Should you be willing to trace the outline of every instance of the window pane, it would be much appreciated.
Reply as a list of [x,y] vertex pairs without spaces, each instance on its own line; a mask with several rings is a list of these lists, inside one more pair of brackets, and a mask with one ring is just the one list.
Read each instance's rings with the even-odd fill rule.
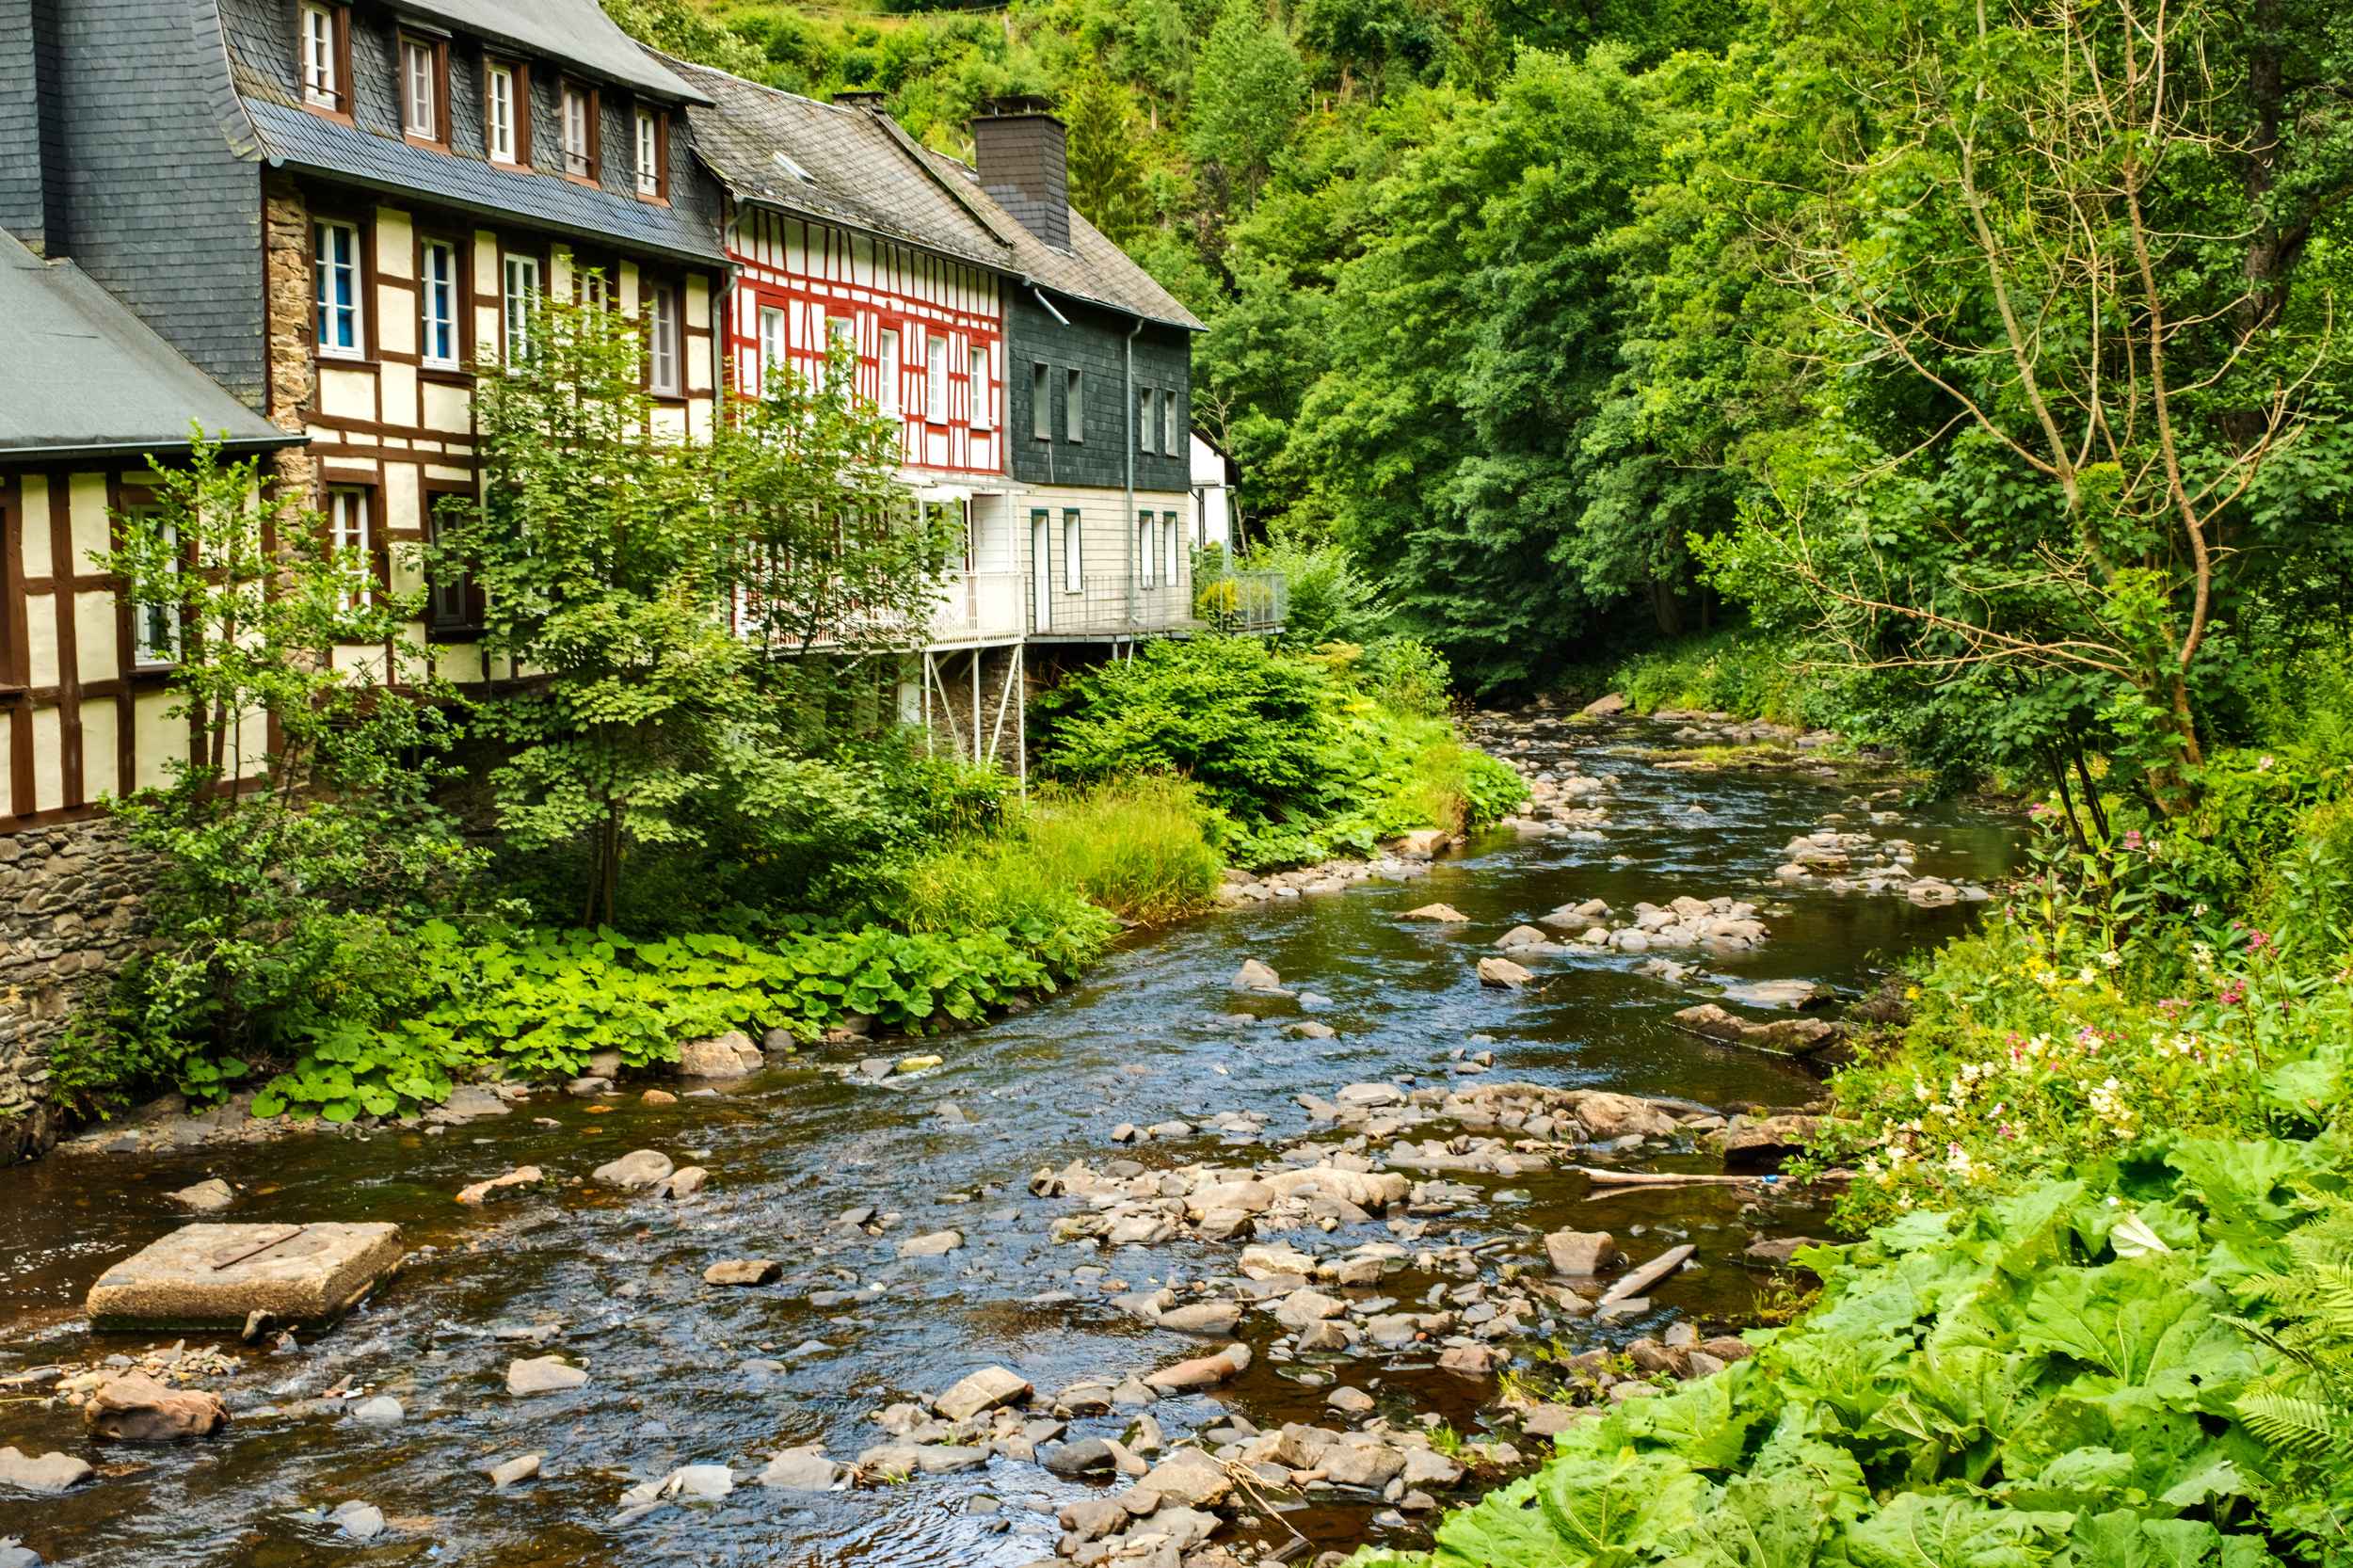
[[1076,369],[1069,369],[1066,374],[1065,408],[1065,437],[1068,441],[1080,442],[1083,439],[1083,405],[1081,373]]
[[636,163],[637,188],[640,195],[658,196],[660,184],[658,128],[654,115],[640,110],[636,118],[637,151]]
[[309,103],[330,108],[339,106],[333,18],[330,12],[320,7],[305,7],[302,10],[302,57],[305,95]]
[[512,72],[506,69],[493,68],[488,74],[487,142],[489,155],[499,161],[510,162],[514,161],[514,86]]
[[404,125],[409,135],[428,138],[438,136],[434,75],[435,50],[424,45],[404,40],[402,45]]
[[531,310],[538,289],[538,264],[535,258],[505,257],[504,321],[507,354],[510,361],[519,360],[528,353]]
[[338,488],[329,490],[329,546],[336,566],[351,579],[353,587],[343,596],[338,606],[346,613],[367,604],[373,579],[367,500],[364,490]]
[[317,312],[317,339],[320,349],[338,354],[358,355],[361,346],[358,324],[359,292],[356,230],[350,225],[321,221],[314,224],[314,266]]
[[454,247],[440,243],[429,243],[423,249],[422,306],[424,335],[424,358],[432,364],[456,365],[457,359],[457,327],[456,289],[456,259]]
[[1154,514],[1146,510],[1137,515],[1137,558],[1140,584],[1148,588],[1154,584]]
[[899,417],[902,411],[900,336],[897,330],[884,329],[879,334],[879,409],[885,416]]
[[1179,515],[1172,512],[1162,514],[1162,541],[1166,555],[1165,566],[1165,581],[1172,585],[1178,584],[1183,576],[1184,557]]
[[1078,509],[1064,510],[1064,587],[1067,592],[1080,592],[1083,587],[1081,553],[1081,517]]
[[1032,370],[1032,411],[1033,438],[1039,440],[1049,440],[1051,435],[1050,377],[1049,368],[1044,364],[1035,364]]
[[975,345],[969,351],[969,425],[976,430],[989,428],[992,414],[988,370],[988,350]]
[[1177,407],[1177,393],[1174,389],[1162,393],[1162,419],[1161,425],[1164,456],[1175,457],[1182,454]]
[[949,345],[946,336],[934,332],[926,337],[927,355],[925,392],[925,419],[931,423],[944,423],[949,415],[947,356]]

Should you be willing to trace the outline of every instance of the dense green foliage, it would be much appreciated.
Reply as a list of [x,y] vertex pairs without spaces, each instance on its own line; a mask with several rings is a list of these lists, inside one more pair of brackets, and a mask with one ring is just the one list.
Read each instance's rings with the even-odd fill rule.
[[1247,637],[1150,643],[1134,658],[1085,670],[1032,702],[1041,723],[1036,756],[1047,773],[1076,781],[1103,781],[1167,772],[1190,780],[1222,817],[1228,856],[1241,865],[1266,866],[1314,860],[1345,847],[1366,852],[1380,840],[1418,826],[1457,830],[1468,821],[1493,819],[1525,796],[1525,785],[1512,769],[1458,744],[1450,722],[1430,712],[1429,694],[1446,679],[1427,650],[1389,649],[1386,661],[1363,668],[1363,649],[1339,643],[1305,656]]
[[2332,1144],[2200,1140],[2169,1135],[2138,1143],[2122,1159],[1961,1215],[1920,1212],[1877,1229],[1863,1243],[1807,1255],[1827,1279],[1820,1304],[1791,1328],[1750,1332],[1758,1352],[1711,1378],[1631,1401],[1563,1435],[1545,1468],[1447,1518],[1431,1554],[1359,1553],[1357,1568],[1584,1568],[1661,1561],[1686,1568],[1847,1563],[1862,1568],[1937,1568],[2044,1562],[2088,1568],[2208,1564],[2228,1568],[2311,1559],[2342,1539],[2323,1511],[2300,1510],[2280,1492],[2275,1464],[2239,1418],[2238,1400],[2279,1363],[2231,1320],[2267,1317],[2277,1272],[2296,1264],[2291,1240],[2345,1192],[2344,1151]]

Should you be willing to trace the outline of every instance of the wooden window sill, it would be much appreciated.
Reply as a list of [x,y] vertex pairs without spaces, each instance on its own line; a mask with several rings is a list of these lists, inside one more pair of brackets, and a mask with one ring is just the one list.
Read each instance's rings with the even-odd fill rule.
[[347,126],[356,126],[356,120],[350,111],[339,108],[330,108],[306,101],[300,105],[307,113]]

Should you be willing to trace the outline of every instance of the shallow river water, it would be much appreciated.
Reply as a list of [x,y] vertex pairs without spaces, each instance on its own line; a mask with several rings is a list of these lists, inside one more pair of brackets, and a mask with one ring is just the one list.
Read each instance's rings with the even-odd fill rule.
[[[1112,1253],[1047,1238],[1071,1202],[1030,1196],[1029,1174],[1075,1160],[1245,1164],[1274,1151],[1210,1134],[1120,1148],[1111,1127],[1229,1111],[1268,1112],[1267,1144],[1313,1130],[1292,1096],[1406,1075],[1445,1081],[1450,1052],[1494,1050],[1494,1077],[1721,1103],[1802,1104],[1819,1086],[1786,1061],[1684,1035],[1666,1019],[1708,994],[1640,973],[1638,956],[1540,958],[1541,992],[1482,989],[1473,966],[1504,930],[1566,903],[1734,895],[1780,910],[1761,949],[1708,963],[1730,979],[1809,978],[1867,990],[1880,968],[1964,928],[1970,910],[1771,883],[1786,841],[1837,809],[1851,786],[1809,775],[1665,771],[1624,748],[1664,730],[1632,723],[1585,738],[1586,771],[1620,776],[1604,842],[1480,835],[1415,881],[1275,902],[1131,936],[1082,984],[1024,1014],[937,1042],[944,1066],[864,1085],[811,1066],[771,1072],[723,1096],[648,1109],[629,1095],[602,1115],[560,1094],[432,1138],[394,1129],[160,1157],[72,1155],[0,1174],[0,1371],[145,1349],[152,1336],[91,1336],[77,1307],[103,1267],[184,1223],[162,1194],[214,1175],[248,1189],[224,1221],[392,1220],[431,1256],[298,1355],[246,1354],[243,1373],[217,1385],[233,1411],[312,1398],[344,1379],[403,1399],[408,1419],[385,1428],[337,1416],[246,1417],[217,1439],[164,1449],[88,1445],[77,1411],[25,1398],[0,1402],[0,1445],[88,1457],[102,1478],[62,1499],[0,1493],[0,1527],[54,1563],[273,1565],[350,1560],[413,1563],[1023,1564],[1053,1556],[1050,1514],[969,1512],[973,1496],[1066,1499],[1101,1487],[1000,1458],[985,1471],[818,1495],[738,1490],[612,1527],[620,1490],[685,1464],[759,1464],[778,1448],[819,1441],[839,1460],[889,1441],[870,1414],[999,1363],[1046,1391],[1202,1353],[1202,1343],[1122,1317],[1071,1271],[1094,1264],[1136,1289],[1232,1274],[1236,1249],[1190,1242]],[[1558,1170],[1509,1177],[1448,1172],[1484,1198],[1442,1222],[1466,1240],[1609,1228],[1641,1258],[1678,1233],[1697,1245],[1696,1266],[1653,1291],[1657,1311],[1566,1336],[1620,1343],[1680,1317],[1738,1329],[1759,1283],[1739,1256],[1757,1235],[1819,1233],[1823,1214],[1801,1192],[1744,1215],[1740,1192],[1702,1188],[1594,1197],[1582,1176]],[[643,1146],[712,1170],[717,1191],[686,1205],[564,1192],[471,1209],[452,1202],[456,1188],[528,1162],[567,1176]],[[1401,1424],[1433,1410],[1476,1439],[1495,1384],[1372,1355],[1319,1362]],[[1234,1409],[1258,1424],[1328,1419],[1322,1390],[1262,1352],[1234,1383],[1155,1408],[1172,1441]],[[1984,881],[2009,870],[2013,836],[2004,821],[1941,805],[1873,829],[1918,843],[1920,872]],[[1380,1503],[1312,1494],[1241,1540],[1309,1539],[1316,1551],[1427,1536],[1376,1520]],[[592,1368],[584,1391],[512,1400],[504,1380],[523,1328]],[[1237,967],[1254,956],[1321,997],[1335,1040],[1279,1033],[1302,1003],[1230,990]],[[318,1515],[351,1497],[377,1505],[394,1527],[363,1547],[339,1537]],[[706,1265],[736,1256],[782,1260],[783,1279],[752,1290],[704,1286]],[[493,1495],[482,1468],[535,1449],[547,1455],[541,1479]],[[877,1238],[822,1235],[843,1209],[865,1204],[902,1217]],[[967,1245],[941,1258],[898,1259],[895,1241],[954,1225]],[[1395,919],[1437,899],[1470,918],[1447,927]],[[1409,1302],[1439,1280],[1408,1271],[1378,1288]],[[1254,1312],[1240,1336],[1260,1349],[1280,1331]],[[1127,1417],[1073,1423],[1115,1437]],[[820,1307],[809,1295],[880,1286]],[[1241,1009],[1263,1021],[1238,1027],[1209,1021]]]

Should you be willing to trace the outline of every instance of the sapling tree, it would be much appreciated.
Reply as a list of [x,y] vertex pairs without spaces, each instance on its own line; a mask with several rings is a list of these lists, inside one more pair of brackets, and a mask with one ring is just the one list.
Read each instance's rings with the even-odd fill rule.
[[[133,843],[156,854],[160,884],[150,904],[155,944],[110,1016],[65,1064],[85,1088],[167,1067],[198,1091],[244,1074],[243,1055],[270,1049],[337,1009],[338,976],[363,959],[381,919],[464,867],[470,856],[425,793],[440,772],[432,760],[452,736],[448,691],[424,675],[422,650],[404,639],[419,600],[376,582],[366,555],[331,548],[322,518],[265,485],[256,457],[232,462],[198,429],[187,464],[151,462],[153,503],[115,515],[115,548],[92,555],[132,605],[143,659],[169,664],[170,717],[186,720],[189,746],[163,761],[168,781],[106,802]],[[210,1057],[178,1060],[193,1041],[214,1048]]]

